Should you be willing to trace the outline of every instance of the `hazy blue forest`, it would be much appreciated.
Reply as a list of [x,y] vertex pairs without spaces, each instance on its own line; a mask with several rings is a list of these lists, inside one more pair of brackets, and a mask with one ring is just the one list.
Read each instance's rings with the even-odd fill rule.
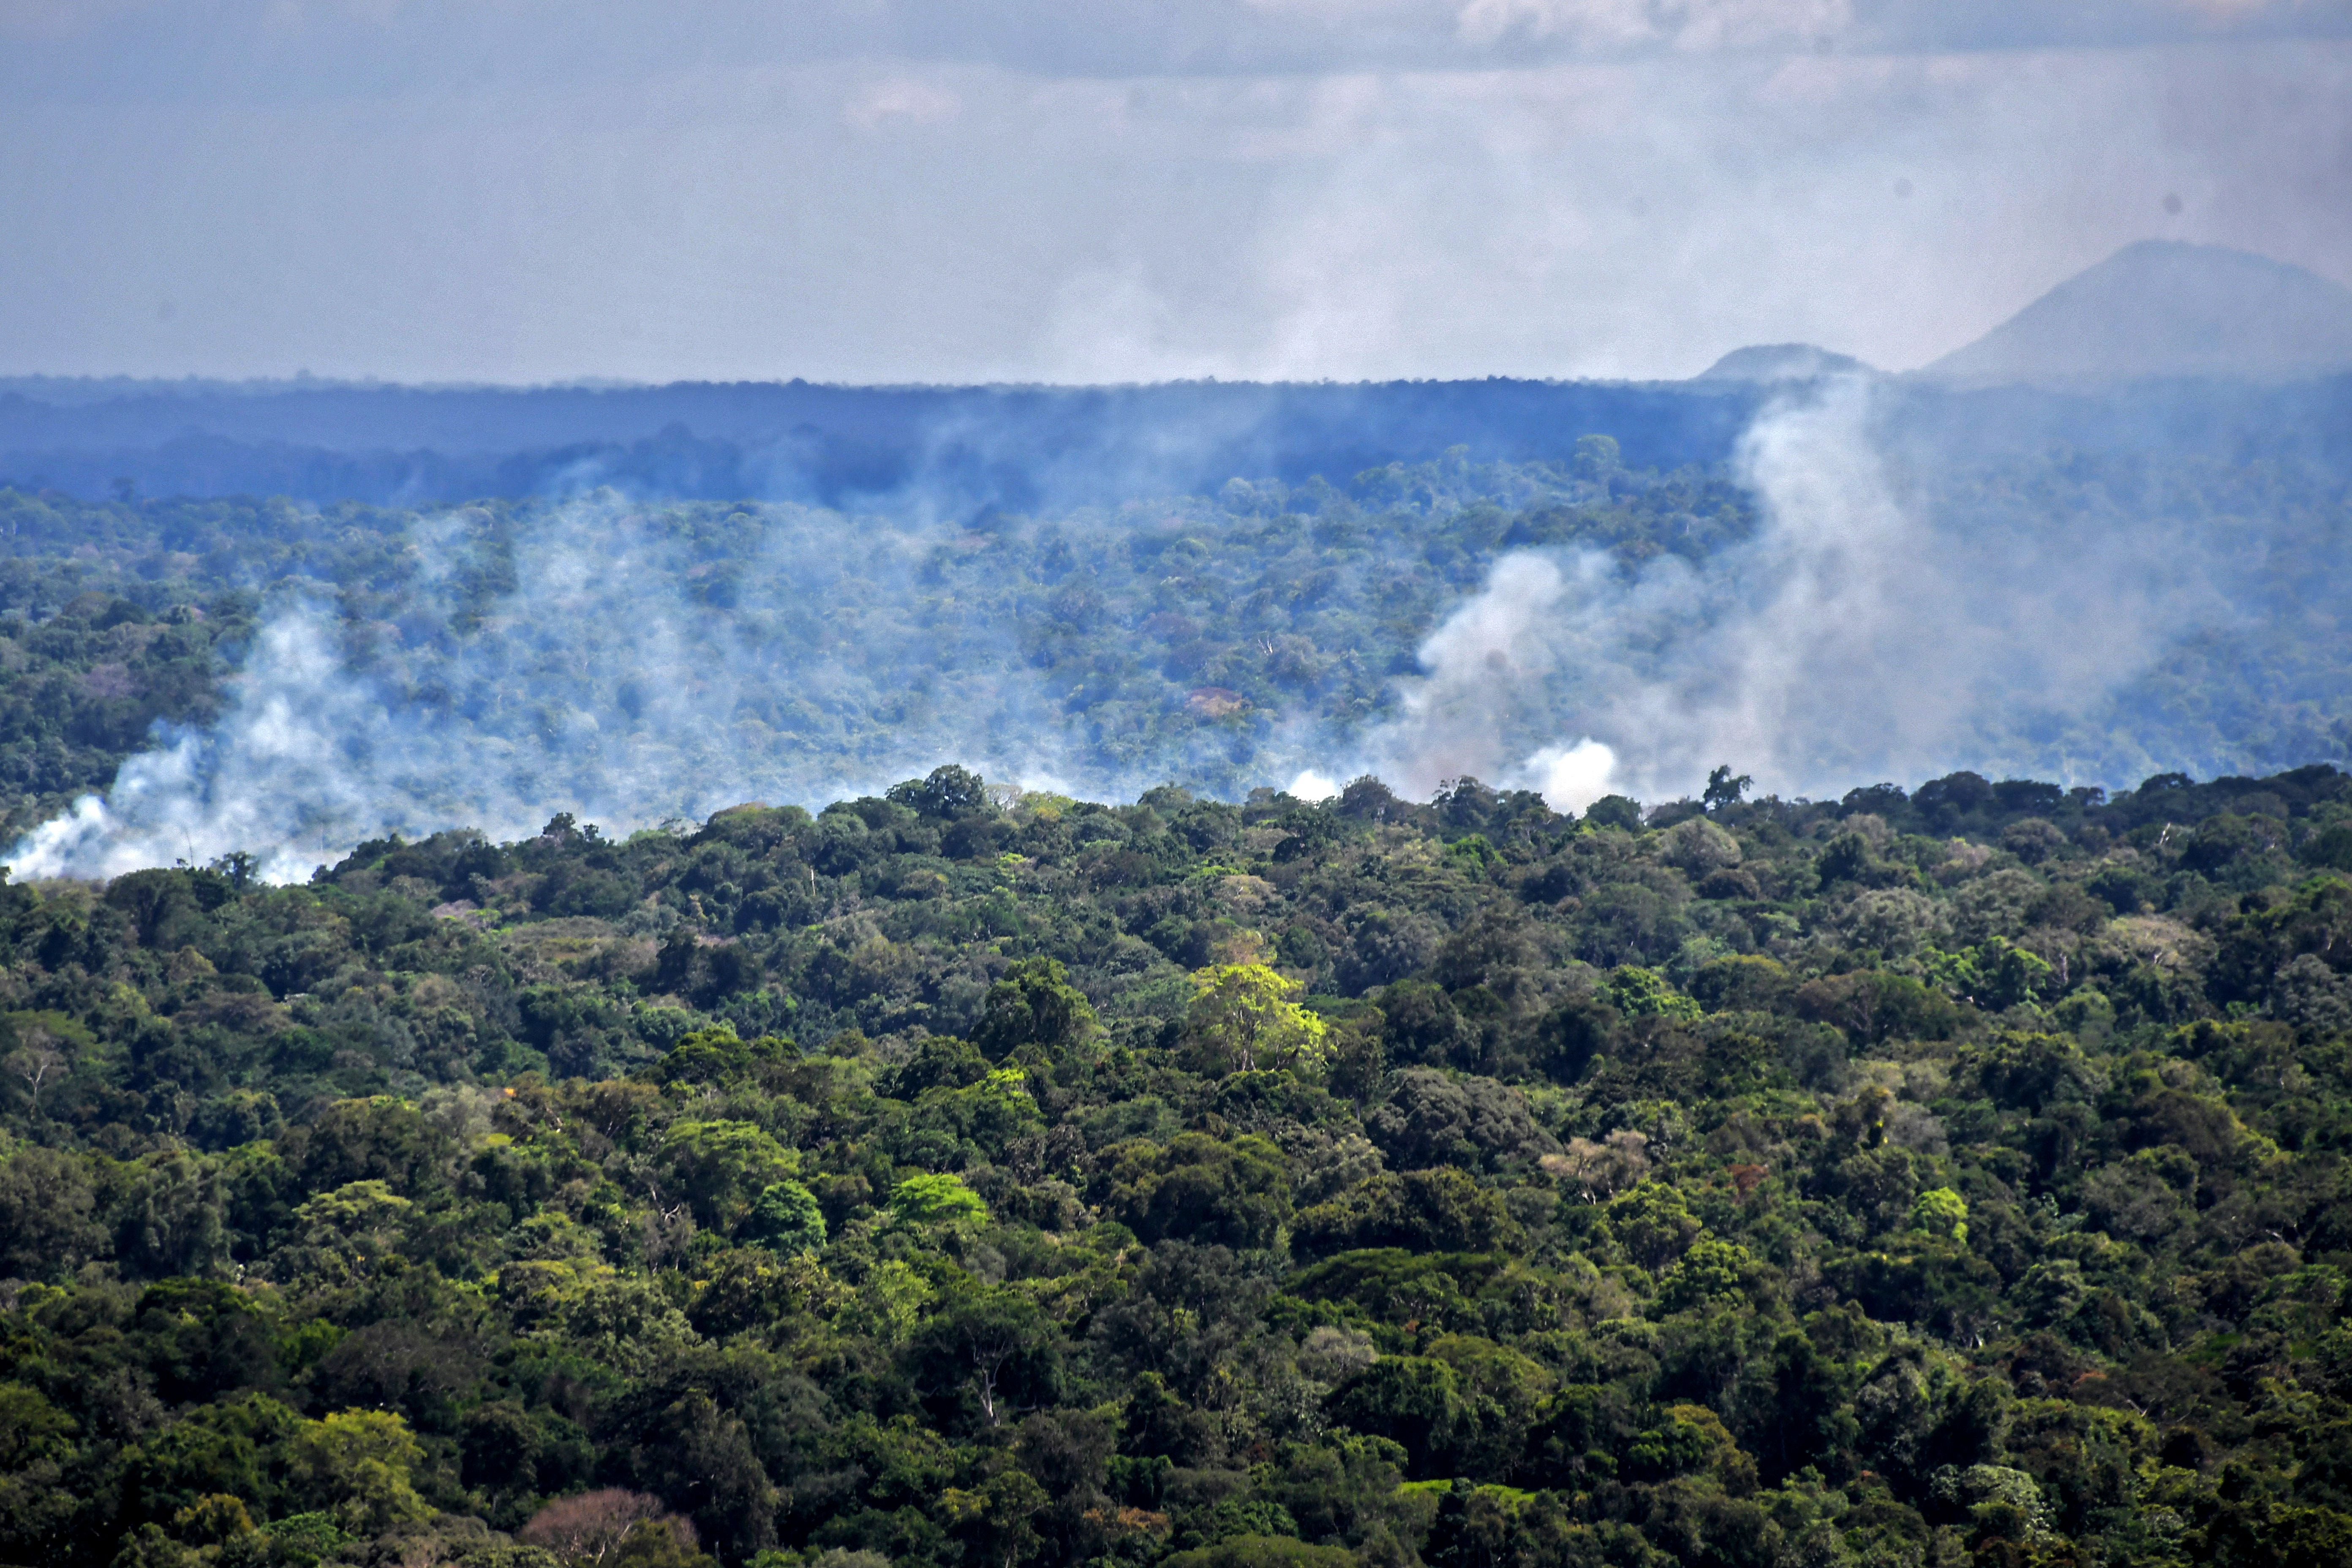
[[[583,711],[604,715],[616,752],[584,753],[583,771],[644,781],[604,811],[646,822],[751,798],[824,805],[847,780],[873,787],[945,756],[1112,796],[1170,781],[1229,800],[1336,754],[1393,713],[1424,637],[1510,551],[1601,551],[1627,579],[1664,558],[1705,566],[1754,538],[1757,501],[1723,467],[1634,469],[1601,437],[1561,463],[1475,464],[1463,456],[1364,470],[1346,484],[1232,481],[1215,494],[1051,512],[866,516],[773,502],[499,501],[420,512],[248,500],[78,501],[56,493],[0,489],[0,828],[11,838],[110,779],[155,727],[210,721],[260,624],[292,602],[321,605],[371,701],[414,716],[406,752],[445,751],[431,724],[455,721],[481,750],[436,760],[449,803],[416,830],[486,819],[467,788],[497,773],[509,833],[535,825],[551,779],[531,743]],[[2056,451],[2034,458],[1927,467],[1910,480],[1953,536],[2043,540],[2054,556],[2148,546],[2179,580],[2144,606],[2148,658],[2063,724],[2039,713],[2033,689],[1975,717],[1951,747],[2025,773],[2124,786],[2153,771],[2263,772],[2352,753],[2352,631],[2334,586],[2351,568],[2346,479],[2317,463]],[[2065,602],[2038,634],[2056,643],[2104,638]],[[1973,591],[1990,600],[2013,585],[1996,564]],[[540,586],[565,574],[593,579],[586,595]],[[499,774],[489,742],[526,758]]]
[[[677,701],[800,794],[638,827],[554,806],[520,830],[376,837],[289,886],[236,852],[112,878],[0,883],[0,1563],[79,1568],[1951,1568],[2332,1567],[2352,1555],[2352,781],[2341,477],[2294,460],[2049,452],[1897,479],[1981,531],[2157,528],[2240,562],[2230,600],[2105,699],[2110,786],[1970,770],[1797,800],[1756,790],[1735,755],[1675,797],[1556,812],[1537,794],[1460,778],[1423,804],[1364,777],[1321,803],[1281,794],[1267,763],[1391,721],[1424,639],[1510,550],[1599,551],[1612,572],[1723,557],[1763,526],[1754,496],[1722,468],[1637,468],[1600,438],[1557,464],[1438,461],[1123,506],[866,521],[778,502],[500,502],[417,510],[0,491],[0,787],[13,839],[163,736],[219,720],[273,617],[307,597],[366,687],[465,735],[530,735],[588,707],[647,727]],[[559,673],[520,659],[533,538],[583,514],[681,583],[662,662]],[[1110,804],[996,780],[980,752],[848,800],[822,785],[965,737],[972,716],[1030,719],[1068,778],[1149,783]],[[713,755],[682,742],[647,769],[679,788]],[[2056,744],[2021,716],[1991,752]]]

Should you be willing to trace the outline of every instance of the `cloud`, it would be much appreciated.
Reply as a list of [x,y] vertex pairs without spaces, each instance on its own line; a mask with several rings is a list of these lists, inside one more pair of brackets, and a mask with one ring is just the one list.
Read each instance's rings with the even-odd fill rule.
[[2176,5],[1601,0],[1282,0],[1111,5],[906,0],[553,9],[542,0],[298,6],[278,11],[128,3],[17,9],[0,62],[0,209],[31,243],[0,248],[0,373],[317,374],[407,380],[965,379],[1690,374],[1744,342],[1811,341],[1896,369],[1937,358],[2122,244],[2151,237],[2230,243],[2333,271],[2352,250],[2352,48],[2340,40],[2352,4],[2262,6],[2219,26]]
[[1054,309],[1042,352],[1049,379],[1066,383],[1093,384],[1203,378],[1234,374],[1234,363],[1228,354],[1191,342],[1176,305],[1153,284],[1139,258],[1119,266],[1082,269],[1065,280],[1055,292]]
[[850,124],[869,131],[893,121],[921,125],[934,125],[951,121],[962,111],[962,100],[955,92],[937,83],[909,77],[894,77],[876,83],[856,97],[844,112]]
[[1854,12],[1849,0],[1467,0],[1459,12],[1459,32],[1471,43],[1487,47],[1515,37],[1605,50],[1661,44],[1682,49],[1807,47],[1835,38],[1852,28]]
[[635,79],[711,67],[790,69],[849,61],[974,66],[1063,78],[1342,73],[1368,69],[1492,68],[1651,50],[1806,53],[1817,48],[1901,53],[2050,47],[2128,48],[2212,38],[2339,38],[2352,32],[2352,5],[2343,0],[2082,0],[2027,6],[1990,0],[1175,0],[1102,4],[1090,0],[816,0],[784,7],[752,0],[713,0],[688,10],[635,0],[583,7],[541,0],[328,0],[226,8],[194,0],[0,0],[0,36],[32,47],[0,75],[45,94],[130,88],[186,96],[480,89],[485,84]]
[[95,26],[119,14],[137,8],[138,0],[0,0],[0,37],[42,40],[69,40],[90,32]]

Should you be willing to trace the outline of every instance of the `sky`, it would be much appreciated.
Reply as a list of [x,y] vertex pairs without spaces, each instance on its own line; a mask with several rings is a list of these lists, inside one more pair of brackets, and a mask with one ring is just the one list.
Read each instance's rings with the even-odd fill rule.
[[812,0],[648,5],[534,0],[0,0],[0,374],[316,376],[418,382],[735,379],[909,382],[1689,375],[1742,343],[1805,341],[1904,370],[1962,345],[2082,267],[2148,237],[2231,244],[2352,283],[2352,0]]

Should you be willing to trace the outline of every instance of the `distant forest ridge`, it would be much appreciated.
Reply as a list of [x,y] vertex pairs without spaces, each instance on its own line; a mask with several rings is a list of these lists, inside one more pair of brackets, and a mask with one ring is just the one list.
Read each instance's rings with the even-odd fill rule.
[[[1585,433],[1611,434],[1633,467],[1664,468],[1723,462],[1776,388],[1750,382],[1619,383],[1510,380],[1273,384],[1200,382],[1121,387],[814,385],[804,382],[617,387],[431,388],[315,383],[89,382],[29,378],[0,382],[0,482],[79,497],[281,495],[313,503],[414,504],[575,493],[604,485],[646,498],[793,500],[838,507],[901,498],[971,512],[1213,490],[1233,477],[1334,480],[1390,461],[1425,462],[1459,447],[1474,462],[1562,462]],[[1882,426],[1892,447],[1991,456],[2049,448],[2294,457],[2341,468],[2352,463],[2352,376],[2261,389],[2217,381],[2151,381],[2065,393],[2011,388],[1964,391],[1906,381],[1884,383]]]

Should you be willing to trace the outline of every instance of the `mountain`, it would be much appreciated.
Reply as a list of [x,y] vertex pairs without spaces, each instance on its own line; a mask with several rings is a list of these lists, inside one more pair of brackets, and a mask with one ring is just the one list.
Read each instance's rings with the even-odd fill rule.
[[1872,374],[1872,367],[1857,359],[1801,342],[1747,346],[1727,353],[1694,380],[1770,383],[1812,379],[1830,374]]
[[2304,268],[2229,248],[2165,241],[2133,244],[2055,288],[1983,337],[1927,366],[1922,374],[1933,379],[1979,384],[2160,376],[2219,376],[2278,381],[2352,368],[2352,290]]

